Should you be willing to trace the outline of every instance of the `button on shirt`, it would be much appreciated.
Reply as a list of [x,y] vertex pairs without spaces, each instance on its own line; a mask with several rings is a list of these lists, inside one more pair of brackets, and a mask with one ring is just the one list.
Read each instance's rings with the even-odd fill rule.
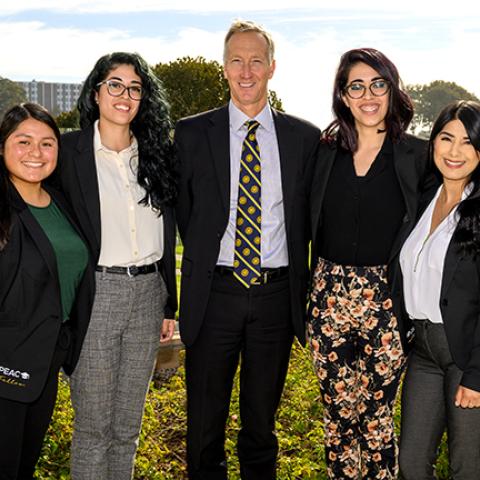
[[[441,186],[402,248],[400,255],[400,264],[402,269],[405,304],[407,312],[411,318],[420,319],[428,319],[435,323],[443,323],[440,307],[440,297],[443,272],[446,253],[458,222],[456,214],[457,206],[450,213],[437,227],[434,232],[430,234],[432,217],[435,205],[442,188]],[[467,187],[462,196],[462,201],[468,194],[472,187]]]
[[102,145],[97,121],[94,126],[94,144],[95,158],[99,188],[101,221],[101,245],[99,265],[110,266],[148,265],[161,259],[163,255],[163,219],[156,214],[150,207],[138,204],[139,200],[145,196],[145,190],[137,184],[138,152],[138,144],[134,137],[130,146],[120,152],[113,151]]
[[221,242],[218,265],[233,266],[239,176],[242,145],[247,133],[246,121],[257,120],[260,124],[256,132],[256,136],[260,151],[261,163],[261,180],[262,184],[261,197],[262,215],[261,234],[261,266],[265,268],[275,268],[288,265],[288,255],[284,216],[280,160],[277,137],[272,113],[269,104],[252,120],[240,110],[230,100],[229,107],[230,131],[230,208],[228,225]]

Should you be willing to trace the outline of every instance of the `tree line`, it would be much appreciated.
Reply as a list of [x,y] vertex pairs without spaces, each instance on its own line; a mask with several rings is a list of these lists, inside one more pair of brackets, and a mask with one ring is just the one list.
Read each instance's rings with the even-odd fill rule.
[[[202,57],[194,58],[188,56],[166,63],[159,63],[153,67],[154,72],[162,81],[168,96],[171,108],[171,116],[173,125],[180,118],[221,106],[227,103],[230,97],[227,83],[223,75],[223,66],[216,61],[209,61]],[[479,100],[475,95],[453,82],[436,80],[428,84],[419,84],[407,85],[406,89],[413,100],[415,107],[415,113],[409,130],[418,135],[427,135],[434,120],[442,108],[447,104],[456,100]],[[13,105],[26,101],[26,95],[22,87],[9,79],[0,77],[0,119],[5,111]],[[79,128],[79,115],[76,108],[69,112],[63,112],[55,118],[60,128]],[[269,94],[270,103],[275,109],[283,110],[282,101],[273,89]]]

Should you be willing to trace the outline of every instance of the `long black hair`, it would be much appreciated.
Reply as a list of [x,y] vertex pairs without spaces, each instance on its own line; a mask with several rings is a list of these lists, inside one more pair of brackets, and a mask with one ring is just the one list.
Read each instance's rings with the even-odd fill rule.
[[[460,202],[457,210],[458,222],[453,239],[457,247],[467,254],[476,255],[480,253],[480,163],[472,173],[470,180],[472,189],[466,199]],[[475,101],[466,101],[462,100],[451,103],[442,110],[435,121],[432,128],[429,143],[429,157],[428,159],[430,166],[436,174],[441,180],[442,177],[434,162],[434,142],[438,134],[442,131],[446,124],[453,120],[458,120],[462,122],[471,143],[480,159],[480,103]]]
[[403,136],[408,127],[413,116],[413,105],[409,95],[405,92],[396,66],[381,52],[372,48],[362,48],[350,50],[344,53],[341,58],[334,81],[334,85],[332,109],[335,119],[324,131],[323,138],[330,141],[335,137],[341,147],[353,153],[358,149],[358,133],[355,127],[355,120],[350,110],[345,104],[343,100],[350,70],[356,64],[361,62],[367,64],[389,83],[389,106],[385,121],[387,133],[393,142],[397,143]]
[[10,108],[4,115],[0,128],[0,251],[4,248],[8,242],[11,225],[11,210],[9,197],[9,191],[11,187],[11,182],[8,170],[6,169],[4,154],[6,141],[22,122],[30,118],[34,119],[45,124],[52,129],[59,145],[60,141],[60,133],[54,119],[44,107],[34,103],[23,103]]
[[95,100],[95,95],[99,88],[98,84],[106,79],[110,71],[121,65],[131,65],[141,80],[143,93],[137,114],[129,127],[137,139],[139,151],[139,159],[137,177],[138,184],[145,189],[146,193],[139,203],[146,205],[150,205],[161,213],[163,205],[172,205],[176,197],[177,188],[173,168],[173,147],[170,134],[172,129],[169,112],[169,107],[163,85],[153,72],[145,60],[138,53],[115,52],[103,56],[98,60],[83,85],[77,104],[80,115],[80,122],[81,128],[85,128],[93,124],[100,116],[99,107]]

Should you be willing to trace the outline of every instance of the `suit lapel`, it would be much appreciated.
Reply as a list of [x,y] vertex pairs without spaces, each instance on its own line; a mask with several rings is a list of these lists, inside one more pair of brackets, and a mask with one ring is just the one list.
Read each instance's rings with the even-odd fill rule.
[[58,279],[56,258],[51,244],[47,236],[30,211],[28,207],[14,187],[12,187],[11,193],[12,205],[18,212],[18,217],[34,241],[44,260],[53,278]]
[[298,150],[303,144],[293,126],[288,119],[283,114],[272,109],[272,112],[275,126],[279,151],[281,173],[282,185],[282,191],[284,206],[286,229],[288,232],[293,212],[293,207],[294,203],[293,199],[297,173],[299,163],[295,160],[303,157],[303,152]]
[[311,203],[312,207],[312,234],[315,239],[319,226],[322,205],[328,181],[334,162],[337,151],[335,147],[328,147],[326,144],[321,147],[320,153],[315,170],[314,177],[312,184]]
[[406,212],[403,223],[397,236],[391,251],[389,262],[397,255],[407,236],[415,224],[417,213],[418,197],[419,193],[417,189],[418,177],[416,169],[415,156],[414,150],[404,139],[399,143],[393,145],[393,156],[394,166],[400,186],[406,207]]
[[76,148],[76,153],[77,157],[74,159],[74,163],[84,201],[93,230],[95,234],[98,246],[100,246],[101,238],[101,230],[100,209],[99,190],[93,143],[93,125],[81,131]]
[[210,120],[211,123],[208,129],[208,137],[213,158],[214,167],[216,172],[218,184],[221,193],[222,205],[227,216],[229,212],[230,194],[230,129],[229,122],[228,107],[226,106],[216,111]]
[[453,239],[449,243],[446,254],[444,264],[442,280],[441,291],[441,298],[445,298],[446,293],[453,278],[456,269],[460,259],[460,255],[457,250],[457,248],[454,244]]

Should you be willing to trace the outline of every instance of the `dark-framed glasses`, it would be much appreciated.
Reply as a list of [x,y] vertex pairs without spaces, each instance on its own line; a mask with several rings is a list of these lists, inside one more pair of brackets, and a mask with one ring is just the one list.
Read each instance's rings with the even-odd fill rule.
[[388,81],[384,79],[379,79],[372,82],[368,87],[364,84],[359,82],[353,82],[345,87],[344,91],[350,98],[355,99],[360,99],[365,95],[367,88],[369,89],[372,95],[378,97],[383,96],[388,93],[390,86]]
[[133,100],[138,101],[142,99],[143,93],[143,89],[141,85],[132,85],[127,87],[122,83],[116,80],[111,79],[109,80],[105,80],[97,84],[97,87],[105,84],[107,88],[109,94],[114,97],[121,97],[126,89],[129,97]]

